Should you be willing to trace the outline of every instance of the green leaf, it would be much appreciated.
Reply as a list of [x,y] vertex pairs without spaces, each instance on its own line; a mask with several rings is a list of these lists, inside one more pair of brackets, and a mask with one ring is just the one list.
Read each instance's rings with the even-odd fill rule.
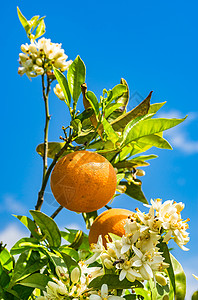
[[109,289],[126,289],[134,287],[143,287],[142,283],[141,283],[138,281],[137,280],[133,282],[128,281],[125,277],[125,279],[121,281],[119,280],[119,276],[114,274],[104,274],[106,275],[99,276],[93,279],[90,283],[88,287],[91,288],[97,289],[101,289],[101,287],[103,284],[107,284]]
[[31,233],[36,239],[40,240],[42,236],[42,234],[41,236],[38,232],[38,229],[36,225],[30,218],[25,216],[13,215],[14,216],[20,220],[30,231]]
[[119,138],[115,131],[113,129],[110,123],[104,118],[103,117],[102,123],[106,134],[108,138],[106,138],[110,140],[114,143],[116,143],[117,142]]
[[77,251],[75,249],[68,247],[70,246],[62,245],[64,246],[60,246],[59,249],[61,252],[66,254],[70,256],[71,257],[72,257],[77,261],[79,260],[79,256]]
[[111,101],[111,102],[117,98],[121,97],[123,94],[124,93],[128,92],[127,91],[127,89],[126,85],[120,84],[116,85],[111,91],[111,95],[109,100]]
[[35,39],[36,39],[42,36],[45,32],[45,23],[43,19],[42,19],[37,28],[36,31],[35,35]]
[[46,275],[38,273],[35,273],[24,279],[19,282],[20,285],[26,286],[34,288],[39,288],[37,289],[45,290],[46,287],[49,281],[52,281],[51,278]]
[[99,117],[99,105],[98,100],[96,96],[92,91],[88,91],[87,93],[86,91],[86,95],[85,93],[87,99],[91,105],[97,117],[98,115]]
[[105,118],[107,119],[113,112],[119,108],[120,108],[120,103],[110,103],[110,104],[106,106],[105,110],[104,114],[105,112]]
[[94,221],[97,217],[98,215],[97,211],[93,211],[93,212],[86,213],[82,213],[82,215],[86,224],[86,228],[89,229],[90,229],[90,228],[92,225]]
[[157,158],[159,156],[151,154],[150,155],[146,155],[134,157],[133,160],[143,161]]
[[194,292],[191,299],[194,300],[198,300],[198,291]]
[[139,295],[144,297],[144,300],[150,300],[151,298],[150,292],[145,290],[146,289],[139,288],[135,288],[135,291],[136,295]]
[[[47,154],[48,158],[54,159],[55,155],[64,147],[65,143],[66,142],[49,142],[48,145],[48,152]],[[37,146],[36,150],[39,155],[43,157],[44,155],[44,143],[42,143]],[[72,149],[68,149],[64,151],[60,157],[60,158],[68,154],[69,153],[73,152],[73,150]]]
[[9,293],[12,293],[16,298],[21,300],[25,300],[29,299],[29,298],[32,294],[32,293],[34,290],[35,289],[30,287],[19,285],[21,284],[18,284],[14,286],[12,290],[9,290]]
[[10,252],[12,255],[16,255],[21,253],[34,247],[41,247],[38,242],[39,241],[34,238],[25,238],[27,237],[23,238],[16,242],[14,246],[11,248]]
[[129,112],[122,115],[116,119],[111,123],[112,126],[115,131],[119,131],[123,130],[130,121],[140,116],[143,116],[147,114],[150,106],[150,101],[152,93],[151,91],[147,98],[142,101],[139,105]]
[[123,297],[124,298],[127,300],[135,300],[136,299],[136,295],[134,294],[128,294]]
[[172,265],[174,271],[175,281],[175,294],[176,300],[183,300],[185,299],[186,291],[186,277],[183,269],[181,265],[171,253],[170,256],[170,257]]
[[45,214],[39,211],[34,210],[30,210],[30,212],[38,226],[39,226],[42,232],[46,237],[47,241],[48,241],[50,246],[55,247],[59,247],[61,244],[61,235],[59,230],[58,227],[53,219],[49,217]]
[[9,276],[5,270],[3,270],[0,276],[0,297],[1,295],[1,288],[6,289],[8,286],[10,281],[10,277]]
[[133,126],[129,132],[126,139],[124,143],[125,145],[132,142],[133,141],[142,137],[162,132],[179,124],[185,120],[186,118],[186,117],[182,119],[166,119],[162,118],[156,119],[148,119],[138,123]]
[[169,144],[167,140],[162,137],[156,134],[152,134],[143,137],[136,140],[136,145],[143,144],[147,145],[147,146],[151,145],[149,146],[154,147],[152,146],[163,149],[167,149],[172,150],[172,146]]
[[27,251],[23,253],[22,253],[18,259],[14,269],[14,272],[11,280],[10,287],[11,287],[17,282],[27,277],[31,274],[41,270],[42,268],[46,266],[48,261],[45,258],[43,259],[40,258],[40,254],[36,251]]
[[82,124],[80,120],[79,119],[75,119],[71,121],[71,127],[72,125],[74,135],[75,135],[79,136],[81,132],[82,128]]
[[148,204],[148,202],[143,193],[141,189],[141,185],[142,185],[140,180],[137,179],[135,180],[129,184],[126,182],[122,181],[118,184],[121,185],[126,186],[126,189],[125,194],[126,194],[131,197],[143,203]]
[[78,119],[82,122],[87,119],[91,117],[93,115],[94,111],[92,108],[87,108],[89,109],[84,110],[81,114],[77,115],[75,119]]
[[60,252],[63,259],[67,267],[69,273],[71,273],[74,268],[78,267],[80,270],[78,263],[71,257],[63,252]]
[[125,173],[118,173],[117,175],[116,173],[117,182],[117,186],[119,184],[122,179],[124,179],[125,175]]
[[[42,17],[39,19],[38,18],[33,20],[33,25],[32,30],[34,30],[42,21],[45,17],[46,16]],[[34,17],[30,20],[31,22],[33,18],[38,17],[40,16],[36,16]]]
[[154,113],[155,114],[166,102],[167,101],[160,103],[151,104],[149,109],[148,114]]
[[66,100],[65,100],[68,107],[70,108],[71,96],[69,88],[68,82],[66,78],[62,72],[58,69],[54,67],[53,66],[54,74],[62,90]]
[[7,270],[10,271],[13,269],[13,259],[9,251],[5,248],[0,252],[0,262],[3,267]]
[[86,71],[84,63],[81,59],[80,56],[77,56],[76,58],[70,66],[67,75],[68,83],[70,92],[72,96],[74,103],[76,104],[81,93],[81,86],[85,81],[85,77]]
[[27,20],[21,12],[19,8],[20,7],[17,7],[17,11],[19,19],[27,34],[29,32],[30,28],[30,27]]

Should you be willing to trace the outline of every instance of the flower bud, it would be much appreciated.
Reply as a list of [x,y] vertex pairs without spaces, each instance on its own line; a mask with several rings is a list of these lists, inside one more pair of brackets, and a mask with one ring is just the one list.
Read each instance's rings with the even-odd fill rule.
[[76,267],[72,270],[71,275],[71,280],[73,283],[77,283],[79,281],[80,277],[80,271],[78,267]]
[[24,67],[19,67],[18,70],[18,74],[22,76],[26,71],[26,68]]
[[37,53],[37,49],[35,45],[34,44],[30,44],[29,47],[29,51],[32,53]]
[[169,296],[168,295],[164,295],[162,300],[169,300]]
[[109,255],[110,256],[114,258],[116,258],[116,256],[117,258],[116,253],[113,249],[109,248],[108,248],[107,252]]
[[48,286],[51,290],[56,291],[57,291],[58,285],[55,283],[51,281],[49,281],[48,284]]
[[67,279],[69,275],[68,276],[67,269],[66,268],[59,266],[56,267],[56,272],[59,278],[62,279]]
[[34,67],[33,66],[33,61],[30,59],[24,62],[25,67],[30,68]]
[[112,261],[108,259],[104,259],[104,266],[108,269],[112,269],[113,267],[113,262]]
[[42,66],[43,64],[43,62],[41,58],[37,58],[36,60],[36,64],[39,66]]
[[21,47],[21,51],[25,53],[28,53],[29,51],[29,49],[27,45],[22,44]]
[[29,56],[23,53],[19,53],[19,57],[21,62],[24,62],[28,60],[29,58]]
[[36,71],[36,74],[39,75],[43,75],[44,71],[45,70],[41,67],[38,67]]
[[145,171],[141,170],[142,169],[137,169],[136,171],[136,175],[139,176],[144,176],[145,175]]
[[62,296],[67,294],[67,290],[65,286],[59,286],[57,290],[57,293],[61,295]]
[[56,95],[60,100],[64,100],[65,98],[65,97],[61,88],[59,84],[56,84],[56,85],[53,90],[54,90],[54,92]]
[[167,279],[161,274],[157,274],[155,275],[156,279],[156,280],[160,285],[165,286],[167,283]]

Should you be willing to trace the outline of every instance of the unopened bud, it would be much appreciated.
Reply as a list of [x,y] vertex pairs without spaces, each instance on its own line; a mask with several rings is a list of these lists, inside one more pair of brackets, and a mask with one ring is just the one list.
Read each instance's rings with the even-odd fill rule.
[[110,247],[107,251],[107,252],[109,255],[110,256],[114,258],[118,257],[116,256],[116,252],[112,249]]
[[18,70],[18,74],[22,76],[26,71],[26,68],[24,67],[19,67]]
[[44,69],[42,67],[38,67],[36,71],[37,75],[43,75],[44,73]]
[[73,269],[71,273],[71,280],[73,283],[77,283],[79,281],[80,277],[80,271],[78,267],[77,267]]
[[112,261],[108,259],[104,259],[104,264],[107,269],[109,269],[113,268],[113,262]]
[[28,60],[29,59],[28,55],[23,53],[19,53],[19,57],[22,63],[23,62],[24,62]]
[[56,291],[58,286],[57,284],[51,281],[49,281],[48,284],[48,286],[51,290]]
[[144,176],[145,175],[145,171],[141,170],[142,169],[137,169],[136,171],[136,175],[139,176]]
[[156,274],[155,277],[156,277],[156,281],[161,285],[163,286],[167,285],[167,279],[161,274]]
[[22,44],[21,47],[21,51],[25,53],[28,53],[29,51],[29,49],[27,45]]
[[67,294],[67,290],[65,286],[59,286],[57,290],[57,293],[62,296]]
[[31,44],[29,46],[29,51],[32,53],[37,53],[37,49],[35,45]]
[[41,58],[37,58],[36,60],[36,64],[39,66],[42,66],[43,64],[43,62]]

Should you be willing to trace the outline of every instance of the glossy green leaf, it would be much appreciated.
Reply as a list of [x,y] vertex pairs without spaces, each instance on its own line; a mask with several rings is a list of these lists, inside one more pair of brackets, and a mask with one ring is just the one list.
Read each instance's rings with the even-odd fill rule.
[[[34,19],[32,26],[32,30],[34,30],[42,21],[45,17],[46,16],[39,18],[41,19],[36,18],[38,19]],[[40,17],[38,16],[36,16],[31,19],[31,20],[36,17]]]
[[134,125],[128,133],[127,137],[124,143],[125,145],[132,142],[133,141],[142,137],[143,137],[161,132],[162,132],[179,124],[185,120],[187,118],[186,117],[182,119],[163,119],[165,118],[152,119],[142,120],[144,121],[138,123]]
[[142,161],[154,159],[158,157],[159,156],[151,154],[149,155],[145,155],[134,157],[133,160],[137,160],[140,161],[141,160]]
[[120,281],[119,279],[119,275],[111,274],[104,274],[106,275],[99,276],[93,279],[90,283],[88,287],[91,288],[97,289],[101,289],[101,287],[103,284],[107,284],[109,289],[126,289],[134,287],[143,287],[143,285],[138,281],[137,280],[133,282],[128,281],[126,278],[124,280]]
[[117,134],[113,129],[110,123],[104,118],[103,118],[102,122],[104,129],[105,132],[107,136],[107,139],[113,141],[111,142],[115,143],[117,142],[119,138]]
[[75,119],[78,119],[82,122],[87,119],[91,117],[93,115],[94,111],[92,108],[87,108],[89,109],[84,110],[81,114],[77,115]]
[[65,100],[68,107],[70,107],[71,97],[70,91],[69,88],[68,82],[66,78],[62,72],[58,69],[54,67],[53,66],[54,74],[62,90],[65,97]]
[[144,300],[151,300],[151,297],[150,292],[145,290],[146,289],[140,288],[135,288],[135,291],[136,295],[139,295],[144,297]]
[[63,259],[67,267],[69,273],[71,273],[72,270],[77,267],[79,268],[79,266],[77,262],[70,256],[63,252],[60,252]]
[[76,135],[79,136],[81,132],[82,128],[82,124],[80,120],[79,119],[75,119],[71,121],[71,126],[73,129],[73,133],[76,137]]
[[123,297],[123,298],[127,300],[135,300],[136,299],[136,295],[134,294],[128,294]]
[[126,93],[127,91],[127,89],[126,85],[122,84],[119,84],[114,87],[113,88],[111,91],[111,95],[109,100],[111,101],[111,102],[117,98],[119,98],[124,94],[122,93]]
[[166,103],[166,102],[167,101],[160,103],[151,104],[149,109],[148,114],[155,113]]
[[21,253],[25,251],[35,247],[35,248],[40,247],[42,247],[39,244],[38,240],[34,239],[36,238],[32,238],[24,237],[26,238],[22,238],[14,244],[15,245],[11,248],[10,252],[12,255],[16,255]]
[[167,140],[160,136],[156,134],[151,134],[138,139],[135,141],[137,146],[143,144],[147,146],[155,147],[163,149],[167,149],[172,150],[172,147]]
[[60,245],[59,249],[61,252],[66,254],[73,258],[77,261],[79,260],[79,256],[77,251],[76,250],[65,245],[61,246]]
[[108,118],[113,112],[119,108],[120,108],[120,103],[110,103],[105,109],[105,118]]
[[27,251],[23,253],[22,253],[18,259],[15,266],[13,275],[11,281],[10,285],[12,286],[17,282],[18,282],[32,274],[40,270],[47,265],[47,259],[41,259],[40,255],[37,251],[33,251],[31,252]]
[[7,270],[9,271],[13,269],[13,259],[9,251],[5,248],[0,252],[0,262],[3,267]]
[[[55,155],[62,149],[65,144],[65,142],[49,142],[48,145],[48,158],[54,159]],[[39,155],[43,157],[44,153],[44,144],[42,143],[37,146],[36,150]],[[74,151],[72,149],[68,149],[63,152],[63,153],[60,157],[60,158]]]
[[[1,273],[0,278],[0,297],[1,295],[1,288],[6,290],[6,289],[8,286],[10,281],[10,277],[9,276],[5,270],[4,269]],[[2,299],[5,300],[7,299]]]
[[193,293],[191,300],[198,300],[198,291],[197,291]]
[[99,117],[99,105],[98,100],[96,96],[92,91],[88,91],[87,93],[86,91],[86,95],[85,93],[87,99],[91,105],[97,117],[98,115]]
[[50,246],[55,247],[59,247],[61,244],[61,235],[57,225],[53,219],[49,217],[45,214],[39,211],[34,210],[30,210],[30,212],[34,219],[36,223],[40,228],[42,232],[45,236]]
[[35,273],[24,279],[19,282],[20,285],[26,286],[34,288],[39,288],[37,289],[45,290],[47,285],[49,281],[52,281],[52,279],[46,275],[38,273]]
[[[16,297],[16,299],[22,300],[26,300],[28,299],[30,300],[30,298],[29,298],[32,294],[32,293],[34,290],[34,288],[29,287],[18,284],[16,285],[11,289],[13,290],[9,290],[9,294],[10,293]],[[15,297],[14,299],[15,300]]]
[[125,175],[125,173],[118,173],[117,175],[116,173],[117,182],[117,186],[119,184],[122,179],[124,179]]
[[82,213],[82,215],[86,224],[86,228],[89,229],[90,229],[90,228],[92,225],[94,221],[97,217],[98,215],[97,211],[93,211],[93,212],[86,213]]
[[17,11],[19,19],[27,34],[29,31],[30,27],[27,20],[21,12],[19,8],[20,7],[17,7]]
[[141,187],[141,181],[137,179],[135,180],[129,184],[127,182],[121,181],[119,184],[127,187],[126,188],[125,194],[126,194],[131,197],[143,203],[148,204],[148,202],[143,193]]
[[118,168],[116,169],[121,169],[125,168],[129,169],[138,167],[143,166],[147,166],[150,164],[146,162],[139,160],[141,161],[130,159],[132,160],[124,160],[114,164],[114,167]]
[[183,300],[185,299],[186,291],[186,277],[183,269],[181,265],[171,253],[170,256],[170,257],[174,273],[175,279],[175,299],[178,300]]
[[140,116],[143,116],[147,114],[150,106],[150,101],[152,93],[153,92],[151,92],[146,99],[143,100],[139,105],[129,112],[122,115],[116,119],[111,123],[112,126],[115,131],[122,131],[130,121]]
[[45,23],[43,19],[42,19],[38,25],[37,30],[36,28],[35,39],[36,39],[42,36],[45,32]]
[[67,75],[69,89],[73,99],[74,103],[77,103],[79,97],[81,93],[81,86],[85,81],[85,77],[86,71],[84,63],[81,59],[80,56],[77,56],[76,58],[70,66]]
[[29,217],[25,216],[13,215],[22,222],[30,231],[33,236],[37,239],[41,239],[42,235],[40,233],[39,235],[38,229],[35,223],[35,222],[32,221]]

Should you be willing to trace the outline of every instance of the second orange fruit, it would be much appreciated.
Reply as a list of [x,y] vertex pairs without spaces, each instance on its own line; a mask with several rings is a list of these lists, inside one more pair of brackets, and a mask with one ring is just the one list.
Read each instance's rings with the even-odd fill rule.
[[109,234],[107,233],[112,233],[117,235],[121,237],[121,236],[125,234],[124,226],[129,215],[133,214],[132,213],[131,211],[124,209],[119,209],[113,208],[115,209],[110,209],[106,211],[105,211],[96,218],[93,223],[90,229],[89,236],[89,242],[90,244],[94,243],[98,243],[97,242],[99,235],[102,235],[103,243],[105,247],[106,245],[106,241],[105,236]]
[[116,190],[117,180],[115,171],[113,167],[106,158],[94,152],[84,151],[75,151],[77,152],[70,153],[59,160],[55,166],[51,175],[51,188],[55,198],[63,207],[76,212],[91,212],[101,208],[111,200]]

